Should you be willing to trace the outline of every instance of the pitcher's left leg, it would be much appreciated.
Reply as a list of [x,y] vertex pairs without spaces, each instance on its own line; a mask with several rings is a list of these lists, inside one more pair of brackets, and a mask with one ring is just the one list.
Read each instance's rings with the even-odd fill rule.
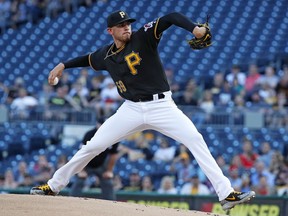
[[151,128],[156,130],[166,135],[187,146],[197,161],[200,167],[211,182],[220,200],[225,199],[233,190],[230,182],[228,178],[224,176],[222,171],[211,154],[202,136],[198,131],[190,119],[180,110],[172,103],[167,107],[157,111],[157,108],[151,109],[151,112],[149,114],[149,125],[151,125]]

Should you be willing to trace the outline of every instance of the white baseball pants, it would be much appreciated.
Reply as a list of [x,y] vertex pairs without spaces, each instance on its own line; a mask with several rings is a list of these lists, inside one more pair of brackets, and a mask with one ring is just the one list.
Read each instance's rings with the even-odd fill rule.
[[54,192],[58,192],[68,184],[71,177],[82,170],[88,163],[92,159],[113,144],[122,140],[126,137],[138,131],[149,129],[155,130],[187,146],[194,156],[200,167],[211,182],[218,196],[220,201],[226,198],[233,190],[230,181],[224,176],[222,171],[211,154],[202,136],[198,131],[192,122],[175,104],[171,97],[171,91],[164,93],[166,98],[147,102],[137,102],[125,101],[113,116],[106,120],[96,133],[93,138],[74,155],[69,162],[57,170],[47,183]]

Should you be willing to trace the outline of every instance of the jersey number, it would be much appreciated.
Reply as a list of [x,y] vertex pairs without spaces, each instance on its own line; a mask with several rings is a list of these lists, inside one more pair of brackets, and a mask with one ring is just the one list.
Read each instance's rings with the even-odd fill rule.
[[132,75],[136,75],[137,73],[137,69],[135,67],[136,65],[140,65],[140,61],[142,60],[139,55],[139,53],[135,53],[133,50],[131,53],[125,56],[125,60],[130,70]]
[[121,93],[128,91],[127,90],[124,84],[121,80],[120,80],[116,82],[116,84],[118,88]]

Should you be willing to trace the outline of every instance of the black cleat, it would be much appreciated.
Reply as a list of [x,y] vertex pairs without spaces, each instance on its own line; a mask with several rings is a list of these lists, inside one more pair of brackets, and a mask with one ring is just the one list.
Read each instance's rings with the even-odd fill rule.
[[47,195],[54,196],[58,194],[58,193],[53,192],[48,184],[47,183],[39,186],[34,187],[30,190],[30,194],[35,195]]
[[223,210],[227,210],[232,209],[235,205],[247,202],[256,195],[254,191],[243,192],[239,192],[236,191],[232,192],[231,192],[228,197],[221,201],[222,208]]

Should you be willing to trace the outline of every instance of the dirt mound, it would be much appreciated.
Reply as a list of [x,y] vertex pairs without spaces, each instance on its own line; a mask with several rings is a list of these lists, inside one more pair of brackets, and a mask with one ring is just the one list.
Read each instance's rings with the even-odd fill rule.
[[20,195],[18,194],[0,194],[0,201],[1,205],[0,210],[0,215],[7,216],[49,216],[53,215],[70,216],[120,216],[185,216],[222,216],[217,214],[194,211],[183,210],[143,205],[131,203],[101,200],[100,199],[82,198],[75,197],[53,196]]

